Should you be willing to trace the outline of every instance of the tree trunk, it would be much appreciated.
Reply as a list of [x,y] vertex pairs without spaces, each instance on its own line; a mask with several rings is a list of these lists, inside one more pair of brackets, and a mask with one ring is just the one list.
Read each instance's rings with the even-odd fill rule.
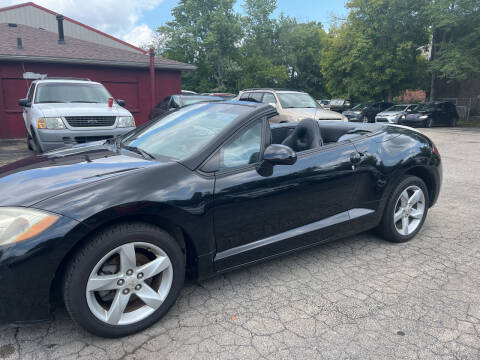
[[436,74],[433,72],[431,76],[430,89],[430,94],[429,101],[432,102],[435,100],[435,84]]
[[393,95],[391,85],[388,90],[388,100],[386,101],[390,102],[393,102]]
[[[438,35],[438,34],[437,30],[434,30],[432,36],[431,52],[430,57],[430,62],[432,62],[435,58],[436,46],[436,42]],[[435,86],[436,74],[433,70],[431,75],[430,90],[430,102],[433,102],[435,98]]]

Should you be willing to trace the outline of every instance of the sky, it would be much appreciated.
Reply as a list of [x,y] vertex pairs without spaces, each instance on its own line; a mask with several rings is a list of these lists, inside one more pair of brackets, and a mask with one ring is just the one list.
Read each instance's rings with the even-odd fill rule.
[[[171,9],[177,5],[178,0],[32,0],[37,4],[91,26],[137,46],[149,44],[156,28],[172,19]],[[347,13],[344,4],[345,0],[277,0],[278,5],[274,17],[283,12],[286,16],[296,17],[300,22],[311,21],[317,21],[322,22],[327,30],[332,20],[332,15],[343,16]],[[0,0],[0,8],[25,2],[28,0]],[[242,0],[238,0],[235,9],[242,13]]]

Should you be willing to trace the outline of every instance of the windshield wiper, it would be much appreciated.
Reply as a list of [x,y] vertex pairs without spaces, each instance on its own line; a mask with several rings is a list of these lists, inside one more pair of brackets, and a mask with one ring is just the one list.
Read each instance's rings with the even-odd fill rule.
[[140,148],[135,146],[123,145],[121,147],[133,152],[135,152],[141,155],[146,159],[156,159],[153,155]]

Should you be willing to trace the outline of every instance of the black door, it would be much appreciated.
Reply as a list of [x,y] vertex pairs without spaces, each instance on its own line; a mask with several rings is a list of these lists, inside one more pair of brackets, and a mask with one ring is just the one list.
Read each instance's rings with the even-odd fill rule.
[[[349,231],[349,213],[355,186],[355,176],[351,161],[351,154],[356,152],[354,146],[347,142],[325,146],[315,151],[309,150],[297,154],[298,158],[294,165],[275,165],[272,174],[259,174],[255,163],[248,164],[246,160],[254,158],[254,152],[261,148],[260,143],[252,147],[253,132],[246,136],[244,132],[237,138],[236,142],[225,146],[227,162],[222,170],[216,174],[214,202],[214,228],[217,246],[215,265],[218,270],[232,267],[319,242],[339,233]],[[250,148],[252,152],[236,157],[232,155],[236,150]],[[259,139],[258,128],[255,137]],[[238,159],[243,159],[243,165]]]

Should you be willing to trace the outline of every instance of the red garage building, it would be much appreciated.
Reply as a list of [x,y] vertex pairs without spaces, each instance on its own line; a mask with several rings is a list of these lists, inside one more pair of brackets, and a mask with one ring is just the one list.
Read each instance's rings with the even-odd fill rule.
[[[130,50],[119,48],[126,43],[119,41],[119,47],[107,46],[97,42],[87,41],[65,35],[63,42],[58,33],[15,23],[0,23],[0,138],[20,138],[25,136],[25,129],[22,117],[22,110],[17,100],[26,96],[30,81],[23,78],[23,73],[32,72],[52,76],[88,78],[103,83],[115,98],[125,99],[126,107],[135,117],[137,125],[147,121],[152,105],[164,97],[181,91],[181,72],[195,69],[195,66],[149,55],[134,47]],[[64,28],[60,17],[60,27]]]

